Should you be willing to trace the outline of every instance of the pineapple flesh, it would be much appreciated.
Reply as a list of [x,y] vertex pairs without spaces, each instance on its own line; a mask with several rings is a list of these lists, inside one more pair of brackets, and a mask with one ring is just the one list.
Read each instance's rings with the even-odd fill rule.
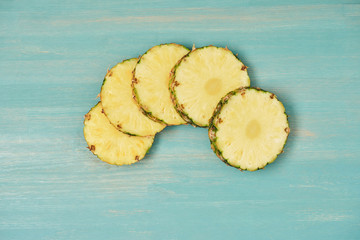
[[101,90],[100,97],[104,112],[112,124],[119,130],[128,134],[138,136],[151,136],[162,130],[166,125],[152,120],[143,114],[133,97],[131,84],[132,84],[133,71],[138,60],[136,57],[132,59],[129,59],[122,62],[113,67],[106,75]]
[[139,137],[141,136],[132,136],[117,130],[109,121],[102,110],[102,104],[100,102],[95,106],[85,115],[84,126],[84,134],[89,150],[99,157],[101,160],[110,164],[121,165],[128,165],[137,162],[143,158],[152,145],[155,136]]
[[218,104],[210,121],[209,134],[212,149],[221,160],[230,165],[239,169],[253,171],[263,168],[268,164],[274,161],[283,150],[285,144],[290,131],[284,106],[277,98],[274,94],[259,89],[251,88],[241,88],[227,94]]
[[216,106],[219,101],[224,95],[233,90],[242,87],[246,87],[250,85],[250,80],[245,66],[231,51],[226,48],[221,48],[213,46],[208,46],[193,50],[178,63],[172,70],[172,76],[169,84],[169,88],[171,93],[171,98],[176,109],[183,118],[189,123],[195,126],[206,127],[209,125],[209,121]]
[[170,125],[178,125],[186,123],[177,112],[172,104],[168,87],[169,85],[170,73],[175,64],[185,55],[190,51],[182,45],[172,43],[170,44],[166,44],[155,46],[147,51],[140,59],[136,66],[134,71],[133,88],[133,93],[134,97],[141,108],[144,114],[156,121]]

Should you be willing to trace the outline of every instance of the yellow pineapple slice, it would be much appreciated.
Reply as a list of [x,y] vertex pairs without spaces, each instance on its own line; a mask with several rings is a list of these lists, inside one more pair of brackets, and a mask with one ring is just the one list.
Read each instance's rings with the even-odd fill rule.
[[100,102],[92,108],[85,116],[84,125],[84,133],[85,139],[88,144],[88,148],[103,161],[110,164],[121,165],[128,165],[137,162],[143,158],[152,145],[155,136],[139,137],[141,136],[131,136],[122,132],[117,130],[109,121],[103,112],[101,102]]
[[193,50],[186,56],[174,67],[172,77],[169,84],[172,101],[180,115],[189,123],[196,126],[207,127],[213,112],[217,104],[222,97],[229,92],[240,87],[246,87],[250,85],[250,80],[245,66],[231,51],[226,48],[221,48],[213,46],[208,46]]
[[186,123],[177,112],[172,104],[168,87],[169,85],[170,73],[175,64],[185,55],[190,51],[182,45],[172,43],[170,44],[166,44],[155,46],[147,51],[140,59],[136,66],[134,71],[133,88],[133,93],[136,100],[143,111],[146,115],[156,121],[164,123],[168,125],[178,125]]
[[209,131],[209,136],[212,148],[219,158],[226,163],[234,167],[252,171],[263,168],[268,164],[274,161],[283,150],[290,131],[284,106],[277,98],[274,94],[259,89],[249,88],[241,88],[227,94],[219,103],[210,122]]
[[133,71],[138,60],[136,57],[132,59],[129,59],[122,62],[113,67],[106,75],[101,90],[100,96],[104,112],[110,121],[117,129],[130,135],[143,136],[147,136],[154,135],[163,129],[166,125],[152,120],[143,114],[133,97],[131,84],[132,84]]

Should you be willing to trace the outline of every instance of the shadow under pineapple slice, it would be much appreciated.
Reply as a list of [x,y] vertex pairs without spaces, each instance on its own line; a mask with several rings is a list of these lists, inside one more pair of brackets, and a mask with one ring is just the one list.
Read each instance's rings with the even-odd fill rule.
[[222,48],[213,46],[206,46],[192,51],[178,62],[172,71],[172,77],[169,84],[173,104],[181,116],[189,123],[195,126],[207,127],[210,119],[215,108],[220,99],[227,93],[240,87],[246,87],[250,85],[250,80],[245,66],[231,51],[226,48]]
[[132,136],[117,130],[109,121],[103,112],[101,102],[100,102],[92,108],[85,116],[84,125],[84,137],[89,147],[88,148],[103,161],[115,165],[128,165],[137,162],[143,158],[152,145],[155,136],[139,137],[141,136]]
[[128,134],[138,136],[151,136],[162,130],[166,125],[152,120],[143,114],[133,97],[131,84],[132,84],[133,71],[138,60],[137,58],[132,58],[117,64],[106,74],[101,90],[100,95],[102,106],[105,114],[113,125],[119,130]]
[[168,125],[178,125],[186,123],[174,108],[170,97],[169,88],[168,88],[171,70],[180,59],[190,51],[183,46],[178,44],[171,43],[169,44],[164,44],[155,46],[150,49],[144,54],[141,57],[136,66],[134,71],[133,88],[133,94],[137,102],[141,108],[144,114],[156,121],[164,123]]
[[220,159],[231,166],[245,170],[254,171],[263,168],[268,164],[274,161],[281,152],[282,154],[290,130],[284,106],[277,98],[274,94],[260,89],[250,88],[241,88],[227,94],[218,104],[210,121],[209,131],[208,131],[212,149]]

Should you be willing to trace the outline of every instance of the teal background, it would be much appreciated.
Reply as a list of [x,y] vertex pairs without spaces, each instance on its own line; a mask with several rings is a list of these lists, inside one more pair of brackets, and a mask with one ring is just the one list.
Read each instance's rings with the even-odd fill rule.
[[[0,0],[0,143],[0,239],[219,239],[360,239],[360,96],[360,5],[358,0],[250,1],[139,1],[82,1],[76,0],[50,1]],[[174,42],[190,47],[195,43],[197,47],[211,44],[230,48],[248,66],[252,85],[274,92],[284,104],[289,115],[291,131],[284,154],[263,170],[255,172],[241,172],[222,163],[211,151],[206,130],[189,126],[169,127],[157,135],[152,149],[144,160],[132,166],[118,167],[103,163],[87,150],[82,131],[84,114],[98,101],[96,97],[107,69],[123,59],[139,56],[155,44]]]

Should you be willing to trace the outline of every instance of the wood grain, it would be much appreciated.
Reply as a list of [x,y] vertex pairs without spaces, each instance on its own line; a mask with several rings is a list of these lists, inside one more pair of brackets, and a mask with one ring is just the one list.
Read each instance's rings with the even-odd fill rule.
[[[357,0],[251,1],[209,1],[202,3],[195,1],[79,1],[44,1],[5,0],[0,2],[0,97],[2,101],[0,123],[0,239],[249,239],[360,239],[360,179],[358,171],[360,164],[360,112],[359,107],[360,67],[360,4]],[[251,84],[276,93],[286,108],[292,130],[284,153],[264,170],[253,172],[241,172],[222,163],[211,151],[206,130],[187,126],[168,127],[156,137],[155,143],[148,156],[138,164],[126,167],[117,167],[103,163],[87,150],[82,131],[83,115],[98,101],[96,97],[107,69],[123,59],[138,56],[154,45],[168,42],[176,42],[191,47],[194,42],[198,47],[210,44],[230,47],[248,67]]]

